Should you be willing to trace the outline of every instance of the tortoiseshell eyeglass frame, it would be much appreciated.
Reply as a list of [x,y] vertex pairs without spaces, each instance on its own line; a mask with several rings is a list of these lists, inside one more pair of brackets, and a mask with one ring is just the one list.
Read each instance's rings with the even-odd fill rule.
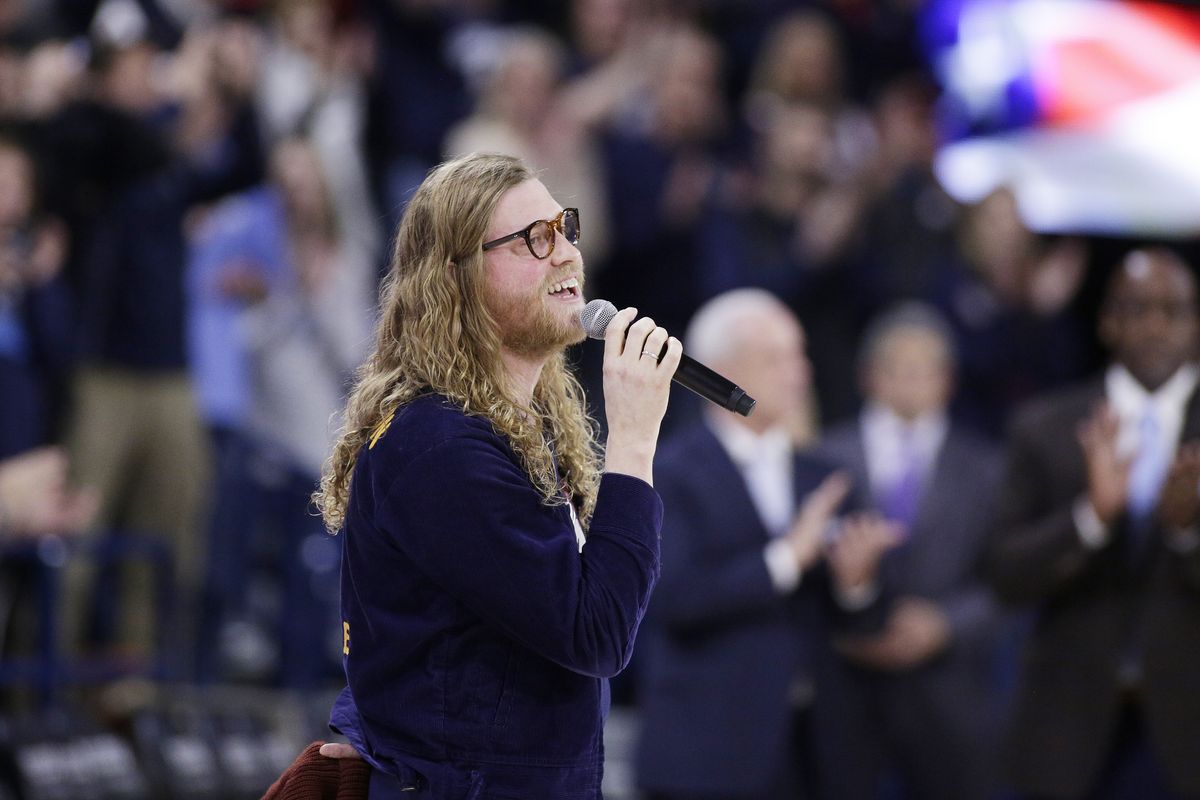
[[[482,245],[482,249],[486,251],[518,238],[523,239],[531,255],[538,259],[548,258],[553,252],[557,236],[551,236],[548,251],[543,255],[539,255],[534,249],[530,236],[532,229],[541,224],[548,225],[552,232],[560,233],[573,245],[578,244],[581,234],[581,228],[578,208],[564,208],[562,212],[554,218],[549,220],[535,220],[523,229],[487,242]],[[568,214],[575,217],[575,235],[573,239],[568,236],[565,227],[565,220]]]

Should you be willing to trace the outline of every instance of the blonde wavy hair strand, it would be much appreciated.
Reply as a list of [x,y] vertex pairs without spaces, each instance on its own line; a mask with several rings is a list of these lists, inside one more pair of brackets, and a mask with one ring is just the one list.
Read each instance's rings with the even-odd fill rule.
[[432,170],[409,202],[396,237],[391,266],[380,291],[380,311],[373,352],[357,371],[341,429],[313,500],[330,532],[337,533],[344,525],[355,461],[374,430],[401,406],[432,390],[448,398],[468,414],[485,417],[508,442],[547,504],[564,504],[563,483],[585,527],[592,516],[602,463],[596,445],[596,423],[587,416],[583,389],[568,369],[563,353],[551,357],[542,370],[530,408],[513,400],[504,376],[498,326],[484,304],[484,254],[481,247],[494,211],[504,192],[536,176],[518,159],[496,154],[473,154],[441,164]]

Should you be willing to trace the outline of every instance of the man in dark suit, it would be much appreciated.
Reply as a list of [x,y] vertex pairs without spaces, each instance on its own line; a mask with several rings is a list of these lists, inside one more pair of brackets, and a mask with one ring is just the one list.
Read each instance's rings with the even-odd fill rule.
[[873,573],[883,550],[890,545],[896,532],[876,516],[852,516],[843,521],[835,545],[826,542],[835,511],[849,490],[848,482],[823,462],[796,450],[793,429],[805,406],[809,374],[799,322],[779,300],[763,290],[741,289],[717,297],[698,312],[688,330],[688,352],[734,379],[759,401],[753,415],[743,418],[715,409],[662,447],[655,466],[656,487],[664,500],[663,571],[639,638],[640,692],[643,726],[637,756],[638,785],[656,800],[700,799],[785,800],[810,796],[818,741],[809,741],[807,712],[814,694],[812,661],[830,614],[850,624],[867,624],[878,602]]
[[1123,259],[1110,282],[1100,316],[1100,335],[1114,359],[1101,379],[1034,404],[1016,418],[989,559],[994,586],[1004,598],[1032,605],[1036,619],[1025,651],[1008,751],[1014,787],[1037,798],[1200,798],[1200,496],[1200,406],[1196,397],[1198,317],[1195,274],[1178,256],[1165,248],[1135,250]]
[[902,786],[903,796],[931,800],[966,800],[987,795],[992,722],[989,674],[1001,618],[996,603],[979,570],[992,500],[1000,478],[999,456],[991,446],[951,422],[946,413],[953,387],[954,358],[951,332],[936,310],[912,303],[884,314],[867,330],[860,359],[861,380],[866,402],[859,418],[827,433],[821,451],[850,474],[856,485],[868,488],[875,507],[904,528],[902,544],[884,556],[880,580],[892,603],[884,628],[876,634],[839,640],[840,658],[823,696],[832,710],[825,733],[844,737],[849,760],[838,768],[837,798],[875,798],[883,786]]

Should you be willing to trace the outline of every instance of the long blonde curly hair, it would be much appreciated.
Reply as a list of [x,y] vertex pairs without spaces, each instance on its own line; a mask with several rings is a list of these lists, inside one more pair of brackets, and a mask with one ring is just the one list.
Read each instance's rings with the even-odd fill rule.
[[520,160],[505,155],[473,154],[441,164],[430,172],[407,206],[395,242],[391,267],[380,291],[380,313],[373,352],[359,369],[347,405],[343,426],[313,498],[330,532],[337,533],[344,523],[355,462],[364,443],[400,406],[431,390],[448,398],[468,414],[485,417],[516,452],[531,480],[549,505],[564,504],[563,482],[585,527],[594,507],[601,469],[594,421],[587,416],[582,387],[568,370],[563,353],[552,356],[543,368],[529,408],[513,400],[502,368],[500,330],[486,307],[482,244],[495,208],[506,191],[535,177]]

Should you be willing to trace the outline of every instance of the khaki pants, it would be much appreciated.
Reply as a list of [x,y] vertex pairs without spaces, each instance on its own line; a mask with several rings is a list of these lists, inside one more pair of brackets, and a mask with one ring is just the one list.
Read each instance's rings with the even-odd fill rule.
[[[177,593],[175,622],[167,646],[183,648],[180,655],[191,650],[198,593],[202,585],[206,551],[202,521],[211,469],[209,444],[200,425],[188,376],[184,372],[144,373],[111,368],[85,367],[78,373],[67,444],[77,482],[100,490],[102,503],[98,526],[163,537],[174,555]],[[122,570],[118,633],[121,643],[148,655],[153,647],[155,626],[153,573],[146,565],[138,564]],[[67,572],[64,623],[69,652],[78,648],[94,572],[89,564],[76,561]]]

